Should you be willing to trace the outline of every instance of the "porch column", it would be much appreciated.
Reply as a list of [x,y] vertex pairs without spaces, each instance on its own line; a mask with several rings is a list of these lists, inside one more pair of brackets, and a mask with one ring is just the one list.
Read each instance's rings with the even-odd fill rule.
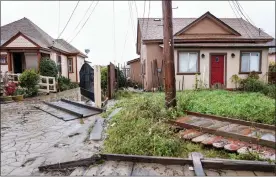
[[37,54],[38,60],[38,72],[40,67],[41,54],[38,50]]
[[11,72],[12,70],[12,66],[11,57],[11,53],[9,52],[7,52],[7,57],[8,67],[8,71]]

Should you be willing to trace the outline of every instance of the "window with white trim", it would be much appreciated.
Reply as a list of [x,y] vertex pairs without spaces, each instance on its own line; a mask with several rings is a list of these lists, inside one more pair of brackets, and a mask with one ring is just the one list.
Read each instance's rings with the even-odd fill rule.
[[260,72],[260,52],[242,52],[241,55],[241,72],[250,72],[254,71],[256,72]]
[[178,64],[179,64],[178,68],[178,72],[181,73],[194,73],[199,72],[198,69],[198,52],[179,52],[179,56],[178,60],[179,60]]
[[73,59],[72,58],[68,58],[68,71],[69,73],[73,73]]

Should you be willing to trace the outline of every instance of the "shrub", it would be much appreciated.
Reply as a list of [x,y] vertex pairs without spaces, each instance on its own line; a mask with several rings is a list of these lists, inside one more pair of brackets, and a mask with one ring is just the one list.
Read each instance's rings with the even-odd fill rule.
[[276,85],[274,84],[266,84],[263,89],[262,92],[264,94],[272,98],[276,98]]
[[243,91],[254,92],[258,92],[263,91],[263,90],[265,86],[265,84],[261,81],[253,78],[253,77],[249,77],[241,81],[241,88]]
[[14,95],[16,90],[16,84],[13,82],[8,82],[5,86],[5,94],[8,96]]
[[55,62],[49,58],[45,57],[46,58],[42,58],[40,62],[40,73],[42,76],[57,77],[58,71],[58,70],[57,66]]
[[108,80],[108,71],[107,67],[101,67],[101,88],[103,92],[104,95],[107,95],[107,86],[108,82],[107,84]]
[[26,70],[21,74],[19,78],[20,84],[21,87],[26,88],[26,95],[29,96],[33,96],[37,94],[38,92],[38,86],[37,86],[39,82],[40,77],[36,72],[36,71],[32,69],[30,70]]
[[72,83],[70,79],[63,76],[60,76],[58,79],[58,86],[60,91],[63,91],[75,88],[79,87],[78,86],[78,84],[76,83]]

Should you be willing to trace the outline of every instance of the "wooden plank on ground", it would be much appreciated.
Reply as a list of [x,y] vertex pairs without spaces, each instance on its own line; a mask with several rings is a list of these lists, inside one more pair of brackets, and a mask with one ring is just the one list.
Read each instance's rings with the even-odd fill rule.
[[201,117],[204,117],[212,119],[221,121],[225,121],[233,123],[236,123],[242,125],[250,126],[260,128],[272,130],[274,131],[276,128],[274,125],[263,124],[259,123],[252,122],[236,119],[225,117],[218,116],[205,114],[200,113],[196,112],[187,111],[185,112],[189,115],[193,115]]
[[203,159],[203,155],[200,153],[196,152],[192,152],[191,154],[191,158],[193,161],[193,166],[196,176],[206,176],[203,170],[202,164],[201,163],[201,159]]
[[189,124],[172,121],[168,121],[172,124],[180,126],[184,128],[190,129],[194,129],[200,131],[204,133],[208,133],[225,137],[227,137],[243,141],[250,143],[257,144],[269,147],[275,148],[275,142],[270,141],[262,139],[258,139],[253,137],[250,137],[242,135],[235,133],[228,132],[220,130],[216,130],[208,128],[192,125]]

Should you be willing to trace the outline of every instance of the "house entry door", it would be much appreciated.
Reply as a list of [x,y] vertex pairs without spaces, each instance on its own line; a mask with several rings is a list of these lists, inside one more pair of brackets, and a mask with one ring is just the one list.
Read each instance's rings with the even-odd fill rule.
[[224,60],[224,55],[211,55],[211,63],[210,61],[211,67],[211,80],[210,82],[211,86],[215,84],[219,83],[223,85],[224,85],[224,62],[225,58]]

